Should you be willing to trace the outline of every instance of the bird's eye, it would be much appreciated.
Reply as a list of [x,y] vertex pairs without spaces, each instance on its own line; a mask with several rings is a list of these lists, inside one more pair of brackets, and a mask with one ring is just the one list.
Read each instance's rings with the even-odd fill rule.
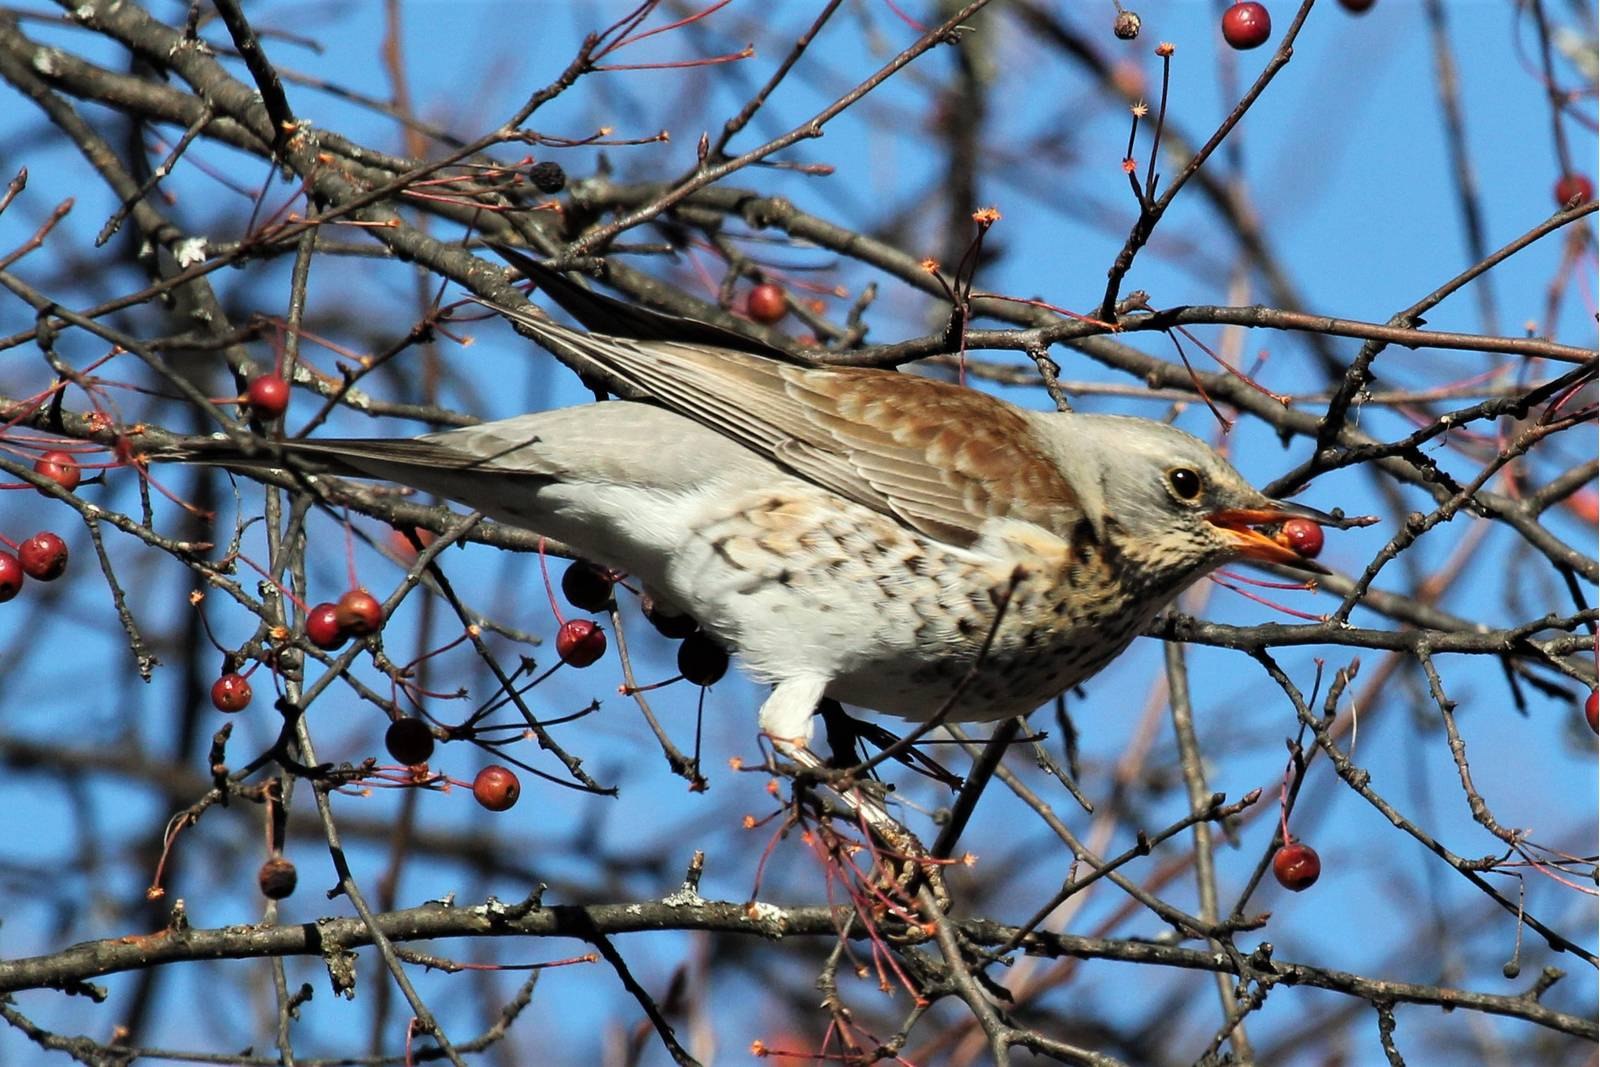
[[1168,471],[1167,476],[1169,484],[1176,495],[1181,499],[1187,501],[1192,501],[1198,498],[1202,492],[1203,482],[1200,474],[1193,469],[1185,467],[1179,467]]

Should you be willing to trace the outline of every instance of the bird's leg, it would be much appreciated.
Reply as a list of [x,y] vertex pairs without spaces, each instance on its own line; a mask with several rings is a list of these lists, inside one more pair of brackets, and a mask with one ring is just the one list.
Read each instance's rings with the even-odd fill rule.
[[830,752],[827,762],[830,767],[836,769],[848,768],[861,762],[861,735],[856,721],[847,715],[840,704],[834,699],[825,697],[817,704],[816,713],[821,719]]
[[912,893],[916,882],[924,879],[946,908],[951,898],[944,884],[940,865],[929,858],[926,849],[910,830],[891,816],[876,797],[867,794],[860,783],[840,782],[827,763],[810,749],[809,744],[816,713],[824,700],[825,678],[806,678],[781,681],[759,711],[759,722],[764,733],[771,739],[777,752],[802,768],[803,775],[827,785],[867,830],[895,854],[904,858],[904,865],[894,884]]

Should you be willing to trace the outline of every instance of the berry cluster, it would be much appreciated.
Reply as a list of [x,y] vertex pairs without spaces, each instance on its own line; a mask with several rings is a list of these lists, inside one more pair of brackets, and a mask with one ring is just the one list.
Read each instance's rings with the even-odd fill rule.
[[308,611],[305,622],[306,635],[313,645],[325,651],[336,651],[351,637],[365,637],[380,631],[384,622],[383,605],[367,590],[356,588],[346,592],[334,603],[325,602],[317,604]]
[[20,593],[26,577],[47,582],[59,578],[65,571],[68,560],[68,549],[63,539],[53,532],[43,531],[19,544],[13,544],[16,553],[0,550],[0,602],[10,601]]
[[[644,616],[658,632],[669,639],[681,641],[677,657],[678,672],[688,681],[702,687],[712,685],[724,676],[730,663],[727,653],[699,628],[696,622],[687,615],[670,613],[648,598],[643,605]],[[609,570],[587,561],[577,560],[568,567],[560,580],[563,594],[571,605],[581,610],[596,612],[610,608],[616,576]],[[604,634],[592,623],[585,620],[571,620],[562,624],[557,639],[557,653],[564,662],[577,667],[586,666],[598,659],[605,649]]]
[[677,664],[680,674],[693,684],[704,687],[714,684],[724,676],[729,664],[729,658],[726,652],[699,628],[698,624],[689,616],[669,613],[656,603],[647,601],[642,609],[645,617],[660,634],[669,639],[681,641],[677,657]]

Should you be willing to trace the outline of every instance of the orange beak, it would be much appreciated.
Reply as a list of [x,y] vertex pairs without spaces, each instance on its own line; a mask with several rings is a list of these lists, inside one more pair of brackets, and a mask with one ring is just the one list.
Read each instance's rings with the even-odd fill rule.
[[1318,574],[1332,574],[1327,568],[1305,557],[1254,528],[1259,525],[1277,525],[1290,518],[1304,518],[1319,524],[1339,525],[1338,521],[1330,515],[1302,505],[1268,501],[1264,507],[1223,509],[1206,516],[1207,520],[1218,527],[1245,560],[1278,564]]

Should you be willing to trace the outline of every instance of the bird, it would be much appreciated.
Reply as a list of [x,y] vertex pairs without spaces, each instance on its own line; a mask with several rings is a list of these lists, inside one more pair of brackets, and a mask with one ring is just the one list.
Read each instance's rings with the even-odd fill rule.
[[495,307],[515,328],[595,382],[628,395],[406,438],[285,439],[249,458],[227,440],[202,439],[160,457],[237,466],[294,463],[301,471],[385,480],[445,498],[504,522],[563,542],[594,562],[628,573],[671,610],[689,615],[757,681],[773,686],[758,712],[759,729],[787,752],[808,752],[814,714],[824,700],[914,721],[986,722],[1028,714],[1106,667],[1185,587],[1222,564],[1243,561],[1327,572],[1262,531],[1293,518],[1337,526],[1337,517],[1301,504],[1267,498],[1206,442],[1167,423],[1132,416],[1029,410],[964,385],[891,369],[812,366],[735,330],[630,304],[595,291],[507,246],[498,252],[588,329],[569,327],[529,308]]

